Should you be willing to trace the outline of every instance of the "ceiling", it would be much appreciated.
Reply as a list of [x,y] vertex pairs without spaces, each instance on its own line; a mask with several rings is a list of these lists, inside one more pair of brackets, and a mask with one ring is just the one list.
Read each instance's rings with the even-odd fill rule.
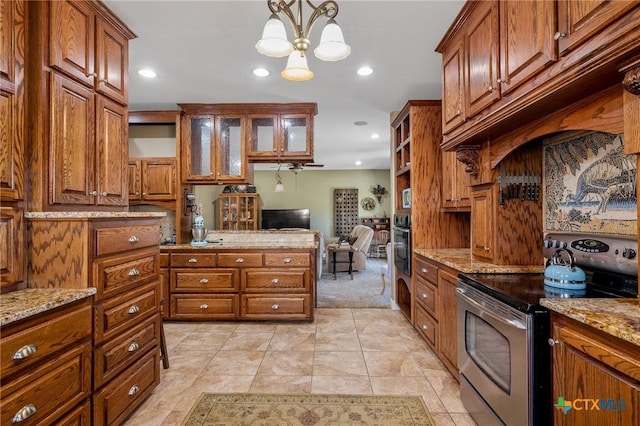
[[[232,1],[203,0],[195,1],[104,0],[137,36],[130,44],[129,109],[134,110],[178,109],[177,103],[316,102],[319,114],[315,117],[315,162],[324,164],[326,169],[387,169],[390,164],[390,113],[400,110],[409,99],[441,99],[441,57],[434,50],[465,1],[378,1],[338,0],[339,12],[336,18],[352,51],[350,57],[338,62],[324,62],[308,54],[309,66],[315,75],[311,81],[291,82],[279,77],[287,58],[269,58],[258,53],[254,46],[270,13],[265,1],[236,0]],[[317,46],[324,22],[320,20],[312,30],[310,52]],[[156,79],[144,79],[136,71],[149,67],[157,73]],[[375,73],[367,77],[357,76],[356,69],[364,65],[372,67]],[[271,72],[267,78],[254,77],[252,70],[262,66]],[[309,15],[310,7],[303,5],[304,21]],[[283,17],[290,41],[292,37],[289,25]],[[367,125],[355,126],[355,121],[365,121]],[[370,138],[373,133],[380,134],[378,139]]]

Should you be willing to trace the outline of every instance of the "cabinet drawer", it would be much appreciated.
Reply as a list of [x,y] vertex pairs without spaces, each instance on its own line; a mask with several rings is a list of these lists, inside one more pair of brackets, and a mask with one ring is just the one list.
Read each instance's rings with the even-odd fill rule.
[[438,267],[431,263],[427,262],[420,258],[416,258],[416,267],[416,271],[417,275],[422,277],[437,286]]
[[248,295],[242,295],[241,314],[241,318],[264,319],[282,319],[286,318],[291,319],[311,318],[311,295],[276,295],[272,296],[254,295],[250,294]]
[[172,270],[173,279],[171,281],[171,291],[176,292],[237,292],[239,287],[238,269],[204,269],[200,270],[192,269],[194,270],[181,271]]
[[97,286],[96,300],[101,300],[106,297],[110,297],[149,281],[158,279],[159,275],[158,253],[157,250],[151,249],[144,252],[138,252],[124,256],[105,258],[105,259],[94,262],[94,275],[97,279],[96,288]]
[[308,292],[310,289],[309,269],[293,270],[284,271],[276,270],[269,271],[261,270],[249,270],[245,271],[242,286],[242,290],[248,292],[282,292],[283,288],[287,293],[292,292]]
[[311,264],[310,255],[307,253],[265,253],[264,258],[264,265],[268,267],[309,267]]
[[159,366],[159,351],[154,349],[145,354],[141,359],[126,370],[111,382],[93,397],[93,417],[95,426],[121,424],[125,418],[139,406],[158,384],[160,375]]
[[95,256],[101,256],[141,248],[152,246],[159,246],[161,234],[159,229],[159,225],[135,225],[131,226],[100,228],[95,229]]
[[[74,310],[64,314],[54,313],[42,320],[40,324],[28,328],[14,334],[10,334],[12,330],[8,327],[2,330],[3,337],[0,341],[0,373],[3,380],[10,375],[26,368],[46,358],[55,352],[74,345],[78,342],[91,336],[91,306],[85,306],[80,308],[74,306]],[[25,357],[21,359],[13,359],[14,355]]]
[[171,318],[178,319],[237,319],[239,316],[239,296],[235,294],[223,295],[181,295],[171,295]]
[[87,400],[86,402],[75,408],[71,411],[63,418],[56,422],[56,426],[91,426],[91,407],[90,400]]
[[94,344],[97,345],[134,326],[139,323],[142,319],[159,312],[160,301],[159,286],[157,281],[144,286],[135,291],[128,292],[116,297],[95,305]]
[[262,253],[218,253],[218,266],[223,267],[262,267]]
[[12,420],[17,413],[21,411],[25,412],[31,408],[36,411],[19,424],[34,425],[54,424],[57,419],[74,406],[91,395],[91,347],[88,342],[67,351],[55,359],[41,365],[18,379],[7,383],[3,380],[0,414],[0,425],[12,424]]
[[171,263],[171,267],[216,267],[216,254],[212,253],[201,253],[197,254],[193,253],[181,253],[177,254],[172,253],[170,261]]
[[94,388],[98,388],[118,374],[121,371],[149,350],[158,345],[160,333],[160,316],[154,315],[133,329],[117,337],[94,350]]
[[427,341],[434,349],[437,347],[438,325],[437,321],[431,317],[427,311],[423,309],[420,305],[416,305],[415,325],[416,329],[420,332]]
[[416,280],[416,299],[433,317],[438,318],[437,308],[437,304],[438,290],[434,285],[429,282],[425,280],[419,275]]
[[169,253],[160,253],[159,256],[159,264],[160,268],[166,268],[170,266],[170,257]]

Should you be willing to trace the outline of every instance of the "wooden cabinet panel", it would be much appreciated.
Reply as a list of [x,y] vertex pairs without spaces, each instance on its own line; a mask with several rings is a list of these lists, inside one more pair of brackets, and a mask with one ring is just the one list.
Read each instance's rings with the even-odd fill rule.
[[494,255],[495,221],[494,206],[493,185],[480,185],[482,186],[472,188],[471,219],[471,241],[472,255],[488,259],[492,259]]
[[186,295],[184,294],[176,295],[171,294],[171,310],[170,314],[172,319],[196,319],[200,320],[215,319],[228,319],[226,320],[238,319],[240,314],[238,294],[202,295]]
[[304,292],[309,292],[310,288],[310,284],[309,269],[291,270],[283,271],[275,270],[248,270],[244,272],[244,278],[242,284],[242,288],[243,292],[281,292],[286,291],[287,293]]
[[498,86],[499,72],[499,36],[498,1],[484,1],[478,3],[467,23],[466,42],[465,81],[465,95],[467,117],[474,116],[500,98],[500,91]]
[[0,78],[9,82],[13,81],[14,74],[13,73],[15,65],[15,54],[13,46],[14,36],[14,15],[12,2],[7,0],[0,1]]
[[628,343],[559,315],[552,314],[553,350],[553,397],[562,396],[567,400],[598,399],[607,404],[608,409],[589,409],[579,410],[578,406],[566,413],[561,410],[553,410],[554,425],[596,425],[603,424],[619,426],[640,424],[640,413],[636,408],[640,402],[640,360],[636,347]]
[[447,133],[462,124],[465,119],[465,91],[464,84],[465,80],[464,75],[464,39],[458,36],[458,39],[451,44],[443,54],[443,84],[442,107],[443,133]]
[[438,355],[445,364],[451,373],[459,380],[457,364],[457,308],[456,297],[457,276],[448,272],[441,270],[439,274],[438,296],[439,304],[438,324],[439,340],[439,350]]
[[57,73],[51,73],[51,132],[49,170],[51,204],[74,204],[89,205],[94,204],[95,194],[95,174],[93,168],[95,164],[95,132],[94,128],[95,106],[95,94],[89,89]]
[[437,346],[438,342],[438,324],[436,320],[430,315],[427,312],[422,306],[416,304],[415,321],[415,325],[416,329],[420,332],[429,344],[434,350]]
[[176,200],[176,160],[171,158],[159,159],[143,160],[141,164],[142,170],[142,200]]
[[438,287],[419,276],[416,281],[416,301],[420,303],[428,313],[429,313],[435,318],[440,318],[437,310],[438,304],[437,302],[438,298]]
[[218,267],[259,267],[263,266],[262,253],[242,253],[218,253]]
[[241,297],[241,317],[249,319],[281,319],[284,315],[288,319],[306,319],[310,317],[311,313],[311,297],[308,295],[297,295],[291,294],[274,296],[266,295],[243,294]]
[[111,226],[99,227],[95,228],[95,256],[101,256],[120,253],[125,251],[138,249],[148,247],[157,247],[160,242],[160,236],[159,225],[155,224],[151,225],[139,225],[111,224]]
[[217,206],[216,228],[220,230],[257,230],[261,228],[260,220],[261,202],[259,194],[253,193],[226,194],[222,193],[215,202]]
[[427,281],[431,283],[436,286],[438,282],[438,271],[439,267],[437,265],[427,261],[422,258],[415,258],[415,266],[417,275],[423,277]]
[[128,125],[127,108],[102,96],[97,96],[96,115],[96,128],[97,140],[95,166],[96,204],[108,206],[127,206],[128,189],[127,180],[128,147],[126,138]]
[[264,258],[264,266],[269,267],[306,267],[310,266],[311,262],[310,256],[308,254],[298,253],[288,253],[265,253]]
[[96,299],[100,300],[105,297],[110,297],[128,290],[135,288],[144,283],[156,279],[159,273],[158,256],[157,249],[151,249],[141,252],[136,252],[132,254],[98,260],[93,262],[94,276],[97,280],[94,284],[97,288]]
[[118,378],[113,380],[93,397],[93,424],[97,426],[122,424],[127,416],[134,411],[159,383],[160,379],[160,369],[159,351],[151,350],[138,361],[122,373]]
[[177,292],[196,293],[221,292],[237,292],[239,288],[239,274],[237,269],[209,268],[211,269],[203,269],[181,270],[172,269],[171,291]]
[[129,202],[142,200],[142,186],[141,175],[142,171],[141,166],[141,160],[134,160],[130,159],[128,163],[127,173],[128,179],[128,196]]
[[500,1],[500,55],[501,71],[499,79],[501,96],[503,96],[536,74],[551,63],[557,60],[557,45],[554,39],[556,24],[555,3],[550,1]]
[[17,423],[11,420],[16,414],[29,406],[33,406],[35,411],[28,419],[27,424],[33,425],[44,424],[54,424],[55,420],[75,405],[88,398],[91,394],[91,345],[87,342],[68,351],[36,368],[28,374],[8,383],[2,382],[2,394],[0,408],[0,423],[5,424]]
[[91,405],[88,399],[87,401],[74,409],[68,413],[63,418],[59,419],[56,423],[57,426],[91,426]]
[[455,152],[443,152],[442,155],[443,164],[442,168],[443,176],[442,188],[443,196],[443,207],[449,210],[470,211],[470,186],[471,180],[470,175],[464,171],[464,166],[461,162],[457,160]]
[[[80,344],[91,336],[92,318],[90,305],[59,314],[49,316],[46,321],[42,321],[19,332],[13,333],[3,329],[3,336],[0,342],[0,373],[4,383],[7,377],[31,367],[45,360],[62,349]],[[23,357],[14,359],[14,356],[19,354]]]
[[0,287],[7,287],[20,282],[24,279],[25,267],[24,247],[25,242],[23,218],[23,213],[22,209],[15,209],[10,207],[0,206]]
[[215,267],[217,262],[216,261],[216,253],[172,253],[170,259],[170,263],[172,268],[179,267],[179,268],[190,267],[195,267],[199,268],[206,267]]
[[108,96],[122,104],[127,104],[128,100],[128,39],[124,35],[102,19],[97,19],[96,27],[95,56],[95,68],[97,75],[95,83],[97,91]]

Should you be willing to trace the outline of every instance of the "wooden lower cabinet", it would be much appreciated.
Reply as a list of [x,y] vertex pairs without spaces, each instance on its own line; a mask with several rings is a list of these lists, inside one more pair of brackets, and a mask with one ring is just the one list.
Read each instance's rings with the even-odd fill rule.
[[311,250],[268,249],[262,250],[249,249],[245,250],[202,249],[180,250],[171,249],[170,254],[170,305],[169,318],[187,320],[312,320],[314,316],[315,294],[315,252]]
[[459,381],[459,374],[457,366],[457,322],[456,301],[457,271],[435,261],[416,255],[415,260],[415,314],[414,326],[425,339],[428,344],[437,355],[452,375]]
[[591,426],[602,425],[623,426],[640,424],[640,353],[635,345],[556,313],[552,313],[553,356],[553,391],[552,396],[554,405],[560,403],[560,399],[571,402],[574,407],[566,412],[557,406],[553,413],[555,425],[582,425]]
[[[42,425],[47,424],[71,424],[90,425],[90,418],[85,415],[91,396],[91,310],[90,299],[85,299],[80,302],[1,327],[0,355],[2,386],[0,401],[0,424]],[[81,421],[70,423],[66,421],[75,418]]]

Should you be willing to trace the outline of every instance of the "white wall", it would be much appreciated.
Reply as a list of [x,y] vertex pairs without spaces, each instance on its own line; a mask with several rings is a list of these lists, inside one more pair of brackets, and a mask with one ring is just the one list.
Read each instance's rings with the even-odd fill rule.
[[[382,203],[378,204],[376,199],[376,208],[371,211],[364,211],[360,205],[359,217],[391,216],[391,201],[390,170],[315,170],[308,168],[296,175],[285,168],[280,173],[286,192],[280,193],[274,193],[276,170],[255,171],[254,182],[257,191],[261,196],[263,209],[289,209],[309,208],[311,212],[311,228],[320,230],[326,238],[334,237],[333,224],[334,217],[333,212],[334,207],[333,194],[335,188],[358,188],[359,201],[366,197],[376,198],[370,191],[379,184],[390,192],[382,198]],[[206,226],[212,229],[214,224],[214,209],[213,202],[224,186],[206,186],[195,187],[196,202],[203,203]]]

